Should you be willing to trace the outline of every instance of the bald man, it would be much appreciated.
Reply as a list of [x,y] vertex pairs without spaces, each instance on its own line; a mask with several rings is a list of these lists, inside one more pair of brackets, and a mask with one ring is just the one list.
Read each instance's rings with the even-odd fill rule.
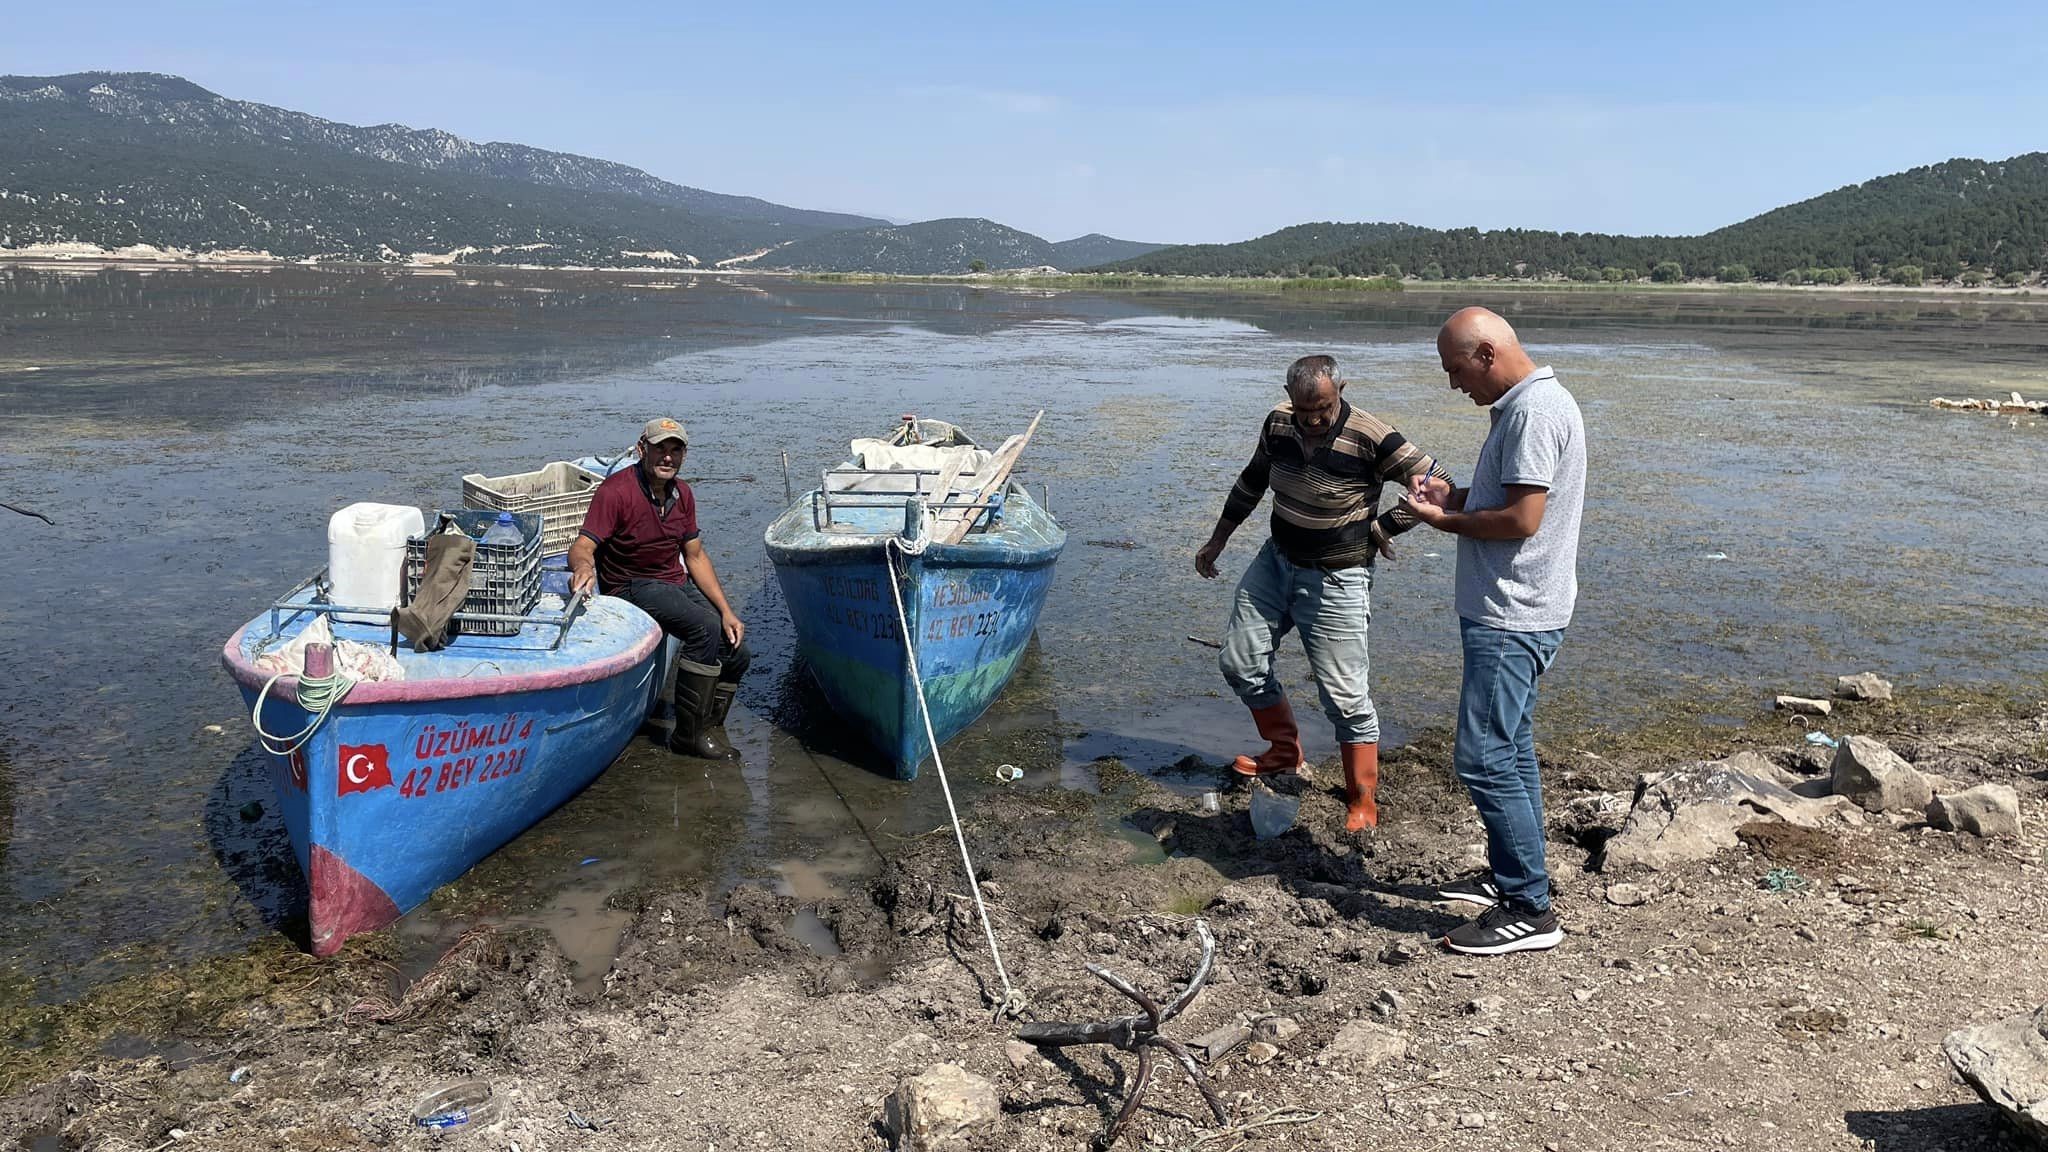
[[1457,311],[1438,332],[1437,350],[1451,386],[1488,409],[1491,423],[1468,489],[1429,476],[1415,479],[1403,506],[1422,522],[1458,537],[1456,596],[1463,650],[1463,672],[1454,763],[1488,831],[1489,870],[1443,887],[1440,898],[1481,906],[1482,916],[1451,931],[1443,942],[1458,953],[1489,955],[1554,947],[1564,935],[1553,911],[1545,856],[1542,796],[1532,726],[1538,679],[1552,664],[1575,606],[1577,553],[1586,465],[1584,429],[1579,407],[1549,367],[1536,366],[1505,319],[1481,307]]
[[1390,425],[1347,401],[1335,358],[1316,354],[1296,360],[1286,375],[1287,400],[1265,414],[1251,461],[1240,474],[1209,540],[1196,552],[1195,569],[1202,578],[1216,578],[1216,562],[1232,533],[1256,508],[1269,486],[1273,492],[1270,536],[1245,572],[1236,589],[1219,660],[1221,673],[1249,710],[1268,747],[1255,756],[1237,756],[1232,768],[1241,778],[1295,772],[1303,765],[1299,729],[1275,667],[1278,641],[1298,629],[1326,715],[1336,728],[1346,794],[1345,829],[1356,832],[1377,826],[1378,720],[1369,691],[1368,629],[1374,557],[1392,556],[1391,539],[1418,522],[1400,507],[1379,508],[1383,482],[1405,486],[1412,477],[1435,475],[1448,485],[1448,474]]

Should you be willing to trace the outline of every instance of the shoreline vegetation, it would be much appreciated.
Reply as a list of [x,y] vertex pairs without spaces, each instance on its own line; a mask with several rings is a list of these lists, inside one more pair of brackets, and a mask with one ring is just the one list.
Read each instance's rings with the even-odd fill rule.
[[2045,282],[2034,277],[2015,284],[1988,280],[1977,283],[1845,278],[1797,282],[1709,279],[1586,281],[1561,276],[1440,279],[1412,276],[1200,276],[1118,272],[1059,272],[1041,268],[916,275],[862,272],[777,270],[742,267],[680,267],[672,264],[617,266],[465,263],[441,259],[402,261],[300,260],[247,251],[191,252],[152,250],[148,252],[0,250],[0,269],[15,267],[45,270],[116,268],[162,270],[258,271],[286,268],[380,270],[419,275],[504,272],[761,279],[849,285],[941,285],[1018,290],[1373,294],[1412,291],[1451,293],[1468,290],[1600,294],[1699,293],[1733,296],[1867,296],[1894,299],[1916,298],[2030,300]]

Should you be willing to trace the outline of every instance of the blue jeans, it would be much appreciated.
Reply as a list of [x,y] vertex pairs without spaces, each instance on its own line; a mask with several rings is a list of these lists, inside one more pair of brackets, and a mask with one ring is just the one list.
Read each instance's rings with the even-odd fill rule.
[[1290,630],[1299,629],[1324,710],[1342,743],[1377,743],[1380,729],[1369,689],[1368,639],[1372,569],[1367,566],[1330,570],[1295,565],[1268,539],[1246,570],[1237,587],[1218,662],[1223,676],[1243,702],[1255,711],[1280,703],[1286,695],[1275,669],[1277,644]]
[[1466,787],[1487,831],[1489,864],[1504,898],[1526,911],[1541,912],[1550,906],[1550,885],[1546,867],[1542,792],[1533,740],[1532,717],[1537,697],[1537,679],[1552,665],[1564,631],[1518,632],[1491,627],[1461,618],[1463,673],[1454,759],[1456,773]]

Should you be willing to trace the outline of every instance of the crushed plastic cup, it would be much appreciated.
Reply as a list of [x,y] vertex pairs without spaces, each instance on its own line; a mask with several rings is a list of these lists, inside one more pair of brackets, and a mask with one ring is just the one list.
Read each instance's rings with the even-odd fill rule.
[[1821,730],[1810,730],[1805,733],[1804,739],[1807,743],[1812,745],[1834,748],[1839,747],[1839,742]]
[[1024,774],[1022,769],[1012,764],[1001,764],[996,767],[994,772],[997,779],[1002,782],[1013,782],[1022,778]]
[[1209,791],[1201,794],[1199,798],[1199,806],[1202,812],[1212,814],[1220,812],[1220,793],[1213,791]]

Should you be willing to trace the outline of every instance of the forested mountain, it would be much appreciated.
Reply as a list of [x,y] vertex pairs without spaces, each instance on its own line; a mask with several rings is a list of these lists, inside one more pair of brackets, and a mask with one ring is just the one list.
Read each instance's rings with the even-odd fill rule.
[[1689,278],[1831,280],[1853,276],[1916,283],[1922,276],[1941,279],[2007,276],[2015,279],[2048,267],[2048,153],[2033,153],[1998,162],[1958,159],[1852,185],[1697,237],[1644,237],[1531,230],[1429,229],[1399,224],[1301,225],[1237,244],[1179,246],[1111,263],[1107,270],[1189,275],[1265,276],[1370,275],[1396,271],[1427,278],[1568,276],[1577,279]]
[[990,268],[1018,268],[1054,265],[1057,255],[1052,244],[1036,236],[983,219],[955,217],[904,225],[835,232],[787,245],[753,262],[753,267],[815,271],[851,271],[905,275],[965,273]]
[[0,77],[0,248],[71,241],[114,247],[138,243],[194,249],[257,248],[285,258],[326,255],[373,259],[393,254],[471,249],[462,259],[543,264],[707,263],[823,232],[881,223],[866,217],[810,211],[668,183],[625,165],[511,144],[476,143],[441,132],[390,125],[355,127],[268,106],[227,99],[176,77],[128,73],[89,73],[57,77]]
[[792,243],[749,263],[751,267],[812,271],[843,271],[901,275],[948,275],[991,270],[1051,267],[1066,271],[1153,251],[1164,246],[1093,234],[1057,243],[981,218],[949,218],[902,225],[835,232]]
[[1137,257],[1163,248],[1167,245],[1117,239],[1098,233],[1091,234],[1051,244],[1055,257],[1051,264],[1063,270],[1073,270]]

